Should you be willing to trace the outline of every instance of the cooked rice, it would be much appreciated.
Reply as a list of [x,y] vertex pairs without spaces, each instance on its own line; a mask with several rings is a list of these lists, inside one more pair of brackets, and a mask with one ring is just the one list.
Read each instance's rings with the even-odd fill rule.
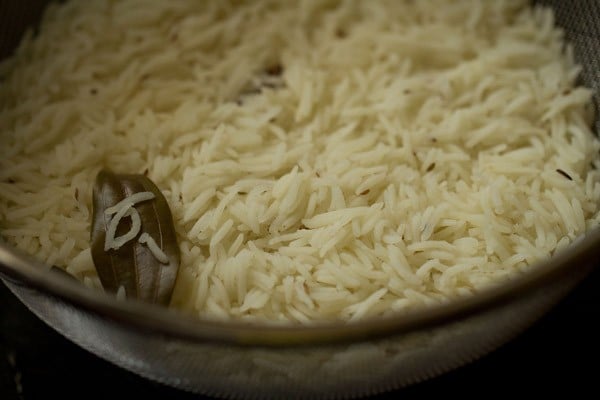
[[522,0],[328,1],[125,1],[91,0],[50,4],[37,35],[27,34],[13,57],[0,65],[0,227],[4,240],[50,264],[58,264],[89,286],[101,288],[89,251],[91,195],[95,176],[105,166],[119,173],[147,173],[163,192],[172,209],[182,254],[182,263],[171,306],[206,317],[309,323],[325,319],[355,320],[442,302],[512,278],[564,248],[598,224],[600,145],[591,132],[590,91],[575,85],[579,70],[549,9],[531,8]]

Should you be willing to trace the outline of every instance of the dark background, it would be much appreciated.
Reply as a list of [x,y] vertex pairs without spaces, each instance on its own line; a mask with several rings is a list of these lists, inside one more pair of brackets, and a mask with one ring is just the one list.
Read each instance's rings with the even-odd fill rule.
[[[516,339],[476,362],[435,379],[395,392],[373,397],[377,400],[397,398],[408,399],[432,398],[440,395],[465,398],[514,397],[520,397],[526,392],[534,394],[536,399],[552,396],[562,392],[569,393],[568,399],[600,398],[600,370],[598,364],[600,353],[600,268],[595,272],[547,315]],[[56,398],[111,399],[129,397],[139,399],[207,399],[201,396],[195,396],[148,381],[98,358],[63,338],[30,312],[0,283],[0,400]]]

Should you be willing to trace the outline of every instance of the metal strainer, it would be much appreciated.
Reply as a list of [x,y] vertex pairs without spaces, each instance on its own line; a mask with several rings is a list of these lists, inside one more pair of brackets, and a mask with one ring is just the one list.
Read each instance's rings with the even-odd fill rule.
[[[596,93],[594,98],[594,102],[596,110],[596,116],[600,115],[600,104],[598,101],[598,94],[600,91],[600,3],[594,0],[563,1],[557,0],[538,0],[533,3],[551,7],[555,10],[556,24],[564,28],[567,40],[573,45],[578,63],[583,66],[581,77],[582,84],[591,89]],[[596,132],[600,132],[600,119],[596,117]]]
[[[252,398],[346,398],[362,396],[402,387],[435,376],[464,364],[490,351],[521,332],[555,304],[595,267],[600,251],[600,231],[594,231],[579,243],[529,274],[500,288],[482,293],[476,297],[436,308],[431,311],[349,325],[332,324],[311,328],[272,328],[189,320],[170,311],[135,302],[117,302],[111,297],[87,290],[79,285],[44,271],[37,262],[0,242],[0,273],[8,287],[33,312],[49,325],[80,346],[103,358],[145,377],[182,389],[222,397]],[[556,9],[557,23],[565,28],[568,40],[573,44],[578,60],[584,67],[581,77],[584,84],[600,93],[600,2],[593,0],[563,1],[537,1]],[[14,1],[0,2],[0,57],[9,54],[26,26],[38,20],[46,1]]]

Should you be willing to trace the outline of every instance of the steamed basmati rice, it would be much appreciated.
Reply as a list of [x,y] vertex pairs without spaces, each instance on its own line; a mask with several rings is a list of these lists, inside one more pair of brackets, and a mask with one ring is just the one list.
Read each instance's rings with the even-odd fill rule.
[[442,302],[509,279],[564,248],[598,224],[600,145],[591,132],[590,90],[574,86],[579,70],[549,10],[531,7],[523,0],[323,1],[197,1],[89,0],[50,5],[37,36],[27,35],[13,57],[0,65],[0,230],[6,241],[48,263],[59,265],[91,287],[101,288],[89,251],[91,195],[95,175],[105,166],[119,173],[146,173],[162,191],[172,209],[183,260],[171,306],[189,313],[215,318],[299,322],[333,319],[355,320]]

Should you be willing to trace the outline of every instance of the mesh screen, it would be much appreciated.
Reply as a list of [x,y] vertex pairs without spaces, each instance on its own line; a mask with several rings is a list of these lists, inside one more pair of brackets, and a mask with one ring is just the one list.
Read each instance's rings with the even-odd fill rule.
[[19,42],[26,29],[30,26],[36,26],[46,5],[51,2],[48,0],[0,0],[0,60],[5,58],[10,55]]
[[582,67],[581,81],[585,86],[594,90],[595,94],[594,102],[596,110],[596,132],[600,132],[600,103],[598,99],[600,92],[600,0],[577,0],[573,1],[557,0],[539,0],[534,3],[552,7],[555,11],[556,23],[564,28],[567,40],[573,45],[577,60]]

